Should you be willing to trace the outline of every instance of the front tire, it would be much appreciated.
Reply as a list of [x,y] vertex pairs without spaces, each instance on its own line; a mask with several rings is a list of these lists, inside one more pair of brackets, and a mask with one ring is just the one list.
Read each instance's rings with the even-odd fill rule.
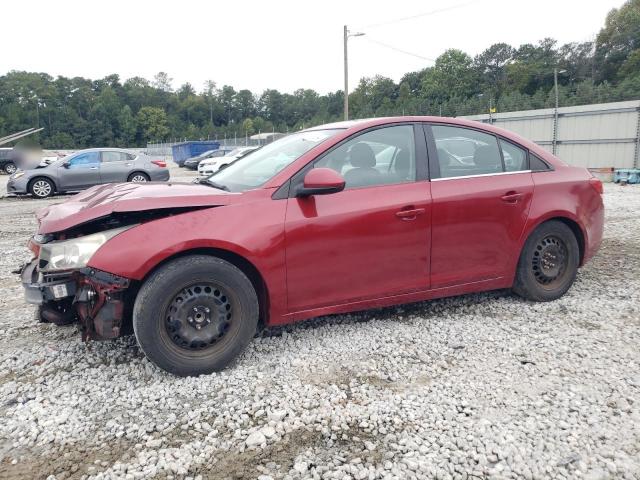
[[180,376],[193,376],[222,370],[240,354],[251,340],[257,328],[259,312],[257,295],[249,279],[238,268],[226,261],[215,257],[203,255],[193,255],[171,261],[154,272],[141,287],[135,302],[133,316],[134,333],[142,350],[151,361],[164,370]]
[[52,181],[48,179],[43,177],[39,177],[31,181],[28,188],[30,194],[35,198],[46,198],[52,195],[55,191],[55,187]]
[[542,302],[556,300],[566,293],[575,281],[579,262],[579,247],[576,237],[570,228],[561,221],[551,220],[540,225],[528,238],[522,251],[518,264],[513,290],[517,294],[525,299]]

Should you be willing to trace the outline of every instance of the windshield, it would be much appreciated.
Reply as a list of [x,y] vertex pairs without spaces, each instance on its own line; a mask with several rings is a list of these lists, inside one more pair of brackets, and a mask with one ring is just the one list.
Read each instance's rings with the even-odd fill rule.
[[226,168],[215,173],[207,179],[207,183],[215,187],[234,192],[240,192],[261,186],[316,145],[340,132],[342,129],[331,129],[329,130],[321,130],[305,131],[289,135],[260,148],[232,163]]

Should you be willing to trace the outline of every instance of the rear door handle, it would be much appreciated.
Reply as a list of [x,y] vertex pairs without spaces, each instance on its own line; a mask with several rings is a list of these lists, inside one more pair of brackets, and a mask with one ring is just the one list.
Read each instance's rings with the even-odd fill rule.
[[99,168],[97,167],[93,166],[95,167],[90,167],[91,170],[96,170]]
[[400,218],[403,220],[411,220],[415,219],[418,215],[422,214],[426,211],[425,210],[424,208],[415,208],[411,209],[401,210],[395,213],[398,218]]
[[501,197],[501,200],[507,203],[517,203],[523,196],[523,194],[519,192],[511,191],[510,191]]

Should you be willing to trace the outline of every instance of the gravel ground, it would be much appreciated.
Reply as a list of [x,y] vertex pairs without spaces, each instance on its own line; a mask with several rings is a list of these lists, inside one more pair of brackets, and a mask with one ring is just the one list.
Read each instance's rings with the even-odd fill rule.
[[563,299],[547,304],[529,303],[501,291],[346,315],[326,317],[283,328],[268,330],[255,340],[233,366],[222,373],[196,378],[177,378],[158,370],[143,357],[132,337],[105,343],[82,344],[75,328],[35,323],[32,307],[24,304],[18,278],[8,272],[29,257],[24,245],[35,226],[33,211],[52,202],[23,199],[0,199],[0,280],[3,286],[0,307],[0,478],[261,478],[348,478],[576,478],[597,479],[640,478],[640,227],[640,187],[606,185],[607,222],[604,243],[599,255],[579,273],[577,283]]

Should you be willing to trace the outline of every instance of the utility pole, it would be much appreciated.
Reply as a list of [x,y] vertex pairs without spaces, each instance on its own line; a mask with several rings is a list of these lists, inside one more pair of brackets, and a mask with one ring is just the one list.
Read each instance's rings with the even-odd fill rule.
[[344,25],[344,121],[348,120],[349,116],[348,91],[348,49],[347,45],[348,37],[348,32],[347,25]]
[[555,155],[557,151],[557,143],[558,121],[559,95],[558,86],[558,74],[567,72],[563,70],[558,71],[557,66],[554,70],[554,84],[555,100],[554,119],[553,130],[552,149],[552,153]]
[[344,54],[344,120],[348,120],[349,118],[348,90],[348,47],[347,45],[349,37],[362,36],[366,34],[359,32],[350,35],[347,25],[344,25],[343,30]]
[[490,94],[489,101],[489,114],[490,124],[493,124],[493,110],[492,97]]

